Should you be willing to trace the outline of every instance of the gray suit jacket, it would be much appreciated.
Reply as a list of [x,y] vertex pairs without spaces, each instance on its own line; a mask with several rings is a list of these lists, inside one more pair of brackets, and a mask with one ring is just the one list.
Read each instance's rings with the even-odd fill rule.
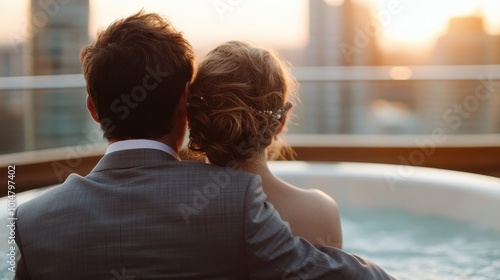
[[40,196],[19,206],[17,212],[16,241],[21,255],[16,268],[16,279],[137,279],[389,279],[388,275],[371,262],[333,248],[324,247],[319,250],[301,238],[291,236],[290,230],[270,204],[266,203],[259,177],[248,173],[196,162],[180,162],[163,152],[151,149],[141,149],[115,152],[104,156],[91,173],[84,177],[73,174],[61,185],[51,189]]

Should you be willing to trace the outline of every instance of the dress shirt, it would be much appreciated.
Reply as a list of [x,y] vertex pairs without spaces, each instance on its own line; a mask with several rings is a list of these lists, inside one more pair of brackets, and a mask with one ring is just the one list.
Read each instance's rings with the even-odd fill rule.
[[141,139],[136,139],[132,140],[124,140],[115,142],[109,145],[107,149],[105,154],[108,154],[114,152],[135,149],[154,149],[162,151],[172,156],[179,161],[181,160],[178,154],[169,146],[165,144],[158,141],[153,140]]

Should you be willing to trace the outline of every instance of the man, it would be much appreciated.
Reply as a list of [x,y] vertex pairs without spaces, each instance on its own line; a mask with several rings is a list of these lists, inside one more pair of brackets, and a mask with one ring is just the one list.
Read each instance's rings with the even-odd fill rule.
[[84,177],[73,174],[61,185],[22,205],[17,210],[16,240],[21,254],[17,264],[16,279],[368,279],[386,279],[391,277],[370,262],[336,249],[327,247],[317,249],[304,240],[291,235],[291,231],[270,204],[266,203],[259,177],[248,173],[195,162],[180,162],[177,154],[186,131],[187,86],[193,75],[193,53],[190,45],[171,25],[158,15],[140,12],[110,25],[93,44],[84,48],[81,57],[88,91],[87,106],[92,118],[99,122],[106,138],[110,144],[104,156],[91,173]]

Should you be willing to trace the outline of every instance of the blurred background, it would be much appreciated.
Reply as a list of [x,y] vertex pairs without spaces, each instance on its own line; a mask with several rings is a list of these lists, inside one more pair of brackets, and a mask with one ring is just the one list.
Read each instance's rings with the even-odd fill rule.
[[[148,12],[157,12],[169,18],[193,45],[199,58],[216,45],[227,40],[248,40],[276,50],[294,66],[293,72],[300,84],[299,92],[302,103],[295,110],[294,125],[290,125],[288,134],[307,136],[330,135],[338,136],[322,139],[363,139],[363,144],[391,139],[393,147],[399,145],[397,139],[432,139],[433,134],[479,137],[483,140],[500,133],[500,2],[489,0],[357,0],[188,0],[182,1],[38,0],[0,1],[2,23],[0,27],[0,123],[3,135],[0,139],[0,154],[78,145],[83,140],[94,143],[103,141],[85,108],[85,92],[79,55],[81,48],[93,40],[97,32],[116,19],[127,16],[142,9]],[[396,138],[382,138],[390,134]]]
[[[463,180],[471,174],[445,173],[411,167],[418,166],[455,170],[500,177],[500,0],[143,0],[0,0],[0,179],[1,199],[11,206],[0,208],[0,216],[7,217],[7,209],[40,193],[28,192],[17,197],[6,189],[15,185],[15,193],[62,183],[70,173],[87,174],[101,158],[106,148],[100,129],[89,117],[85,105],[86,92],[79,56],[81,48],[95,39],[97,32],[116,20],[140,11],[156,12],[168,18],[191,42],[200,60],[208,50],[227,40],[247,40],[275,50],[293,65],[292,72],[300,84],[299,91],[301,103],[294,107],[295,118],[288,128],[288,139],[297,153],[297,160],[341,162],[321,168],[299,164],[299,172],[312,172],[310,184],[301,187],[337,187],[330,194],[340,203],[347,250],[368,257],[401,279],[415,279],[415,275],[430,274],[417,279],[493,279],[500,269],[498,232],[438,217],[413,216],[404,209],[420,209],[415,213],[452,213],[447,216],[498,225],[498,179],[476,175],[473,179]],[[380,210],[347,208],[349,199],[369,205],[385,205],[389,201],[398,207]],[[398,165],[351,165],[345,162],[389,163]],[[297,170],[284,165],[282,172],[294,175]],[[0,279],[11,279],[9,272],[4,269]],[[0,243],[1,250],[7,250],[7,239]],[[7,254],[0,261],[6,268]]]

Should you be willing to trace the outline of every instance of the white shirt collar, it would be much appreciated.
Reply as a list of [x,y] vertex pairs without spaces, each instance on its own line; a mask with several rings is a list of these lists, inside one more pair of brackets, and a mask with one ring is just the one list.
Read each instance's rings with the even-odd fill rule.
[[109,145],[107,149],[105,154],[108,154],[114,152],[135,149],[154,149],[159,150],[165,152],[169,154],[179,161],[181,160],[179,156],[172,148],[165,144],[158,141],[142,139],[136,139],[132,140],[124,140],[115,142]]

